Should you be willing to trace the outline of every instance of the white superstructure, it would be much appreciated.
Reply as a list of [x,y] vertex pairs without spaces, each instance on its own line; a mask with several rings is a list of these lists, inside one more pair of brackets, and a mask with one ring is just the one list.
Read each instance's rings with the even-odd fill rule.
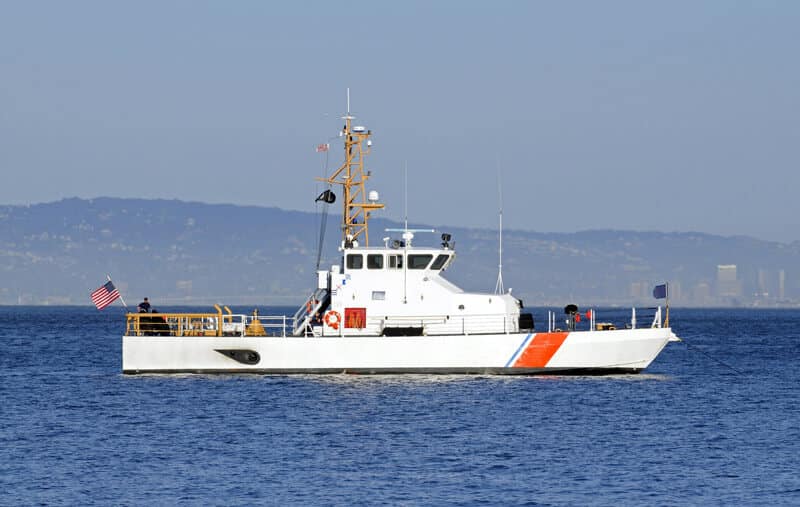
[[293,335],[340,336],[345,333],[352,336],[419,335],[423,336],[463,334],[514,333],[519,332],[520,302],[509,294],[491,294],[467,293],[444,278],[441,274],[455,258],[455,252],[445,243],[439,248],[409,247],[410,239],[406,239],[404,244],[396,241],[393,247],[355,247],[343,249],[343,264],[332,266],[329,271],[318,271],[318,289],[296,316]]

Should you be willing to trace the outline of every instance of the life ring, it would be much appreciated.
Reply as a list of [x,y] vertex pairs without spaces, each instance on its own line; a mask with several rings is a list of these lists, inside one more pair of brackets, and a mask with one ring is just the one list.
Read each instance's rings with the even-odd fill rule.
[[324,317],[324,323],[333,329],[338,330],[341,320],[341,315],[336,310],[331,310],[326,313]]

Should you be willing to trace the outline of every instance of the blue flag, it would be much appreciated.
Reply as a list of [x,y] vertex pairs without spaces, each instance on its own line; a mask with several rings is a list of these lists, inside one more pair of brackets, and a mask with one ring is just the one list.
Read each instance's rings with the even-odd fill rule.
[[653,297],[657,299],[665,299],[667,296],[667,287],[666,283],[661,285],[657,285],[653,290]]

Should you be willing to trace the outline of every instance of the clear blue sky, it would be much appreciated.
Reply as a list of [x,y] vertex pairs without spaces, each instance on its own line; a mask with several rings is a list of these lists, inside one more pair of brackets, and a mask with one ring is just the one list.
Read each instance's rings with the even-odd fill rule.
[[[800,2],[757,1],[585,2],[203,2],[199,1],[83,2],[1,1],[0,17],[0,204],[38,203],[69,197],[121,196],[264,205],[311,211],[323,160],[313,148],[340,130],[347,86],[351,88],[353,113],[374,132],[371,188],[381,191],[388,219],[403,216],[403,165],[408,162],[409,220],[434,224],[497,227],[497,166],[501,175],[507,228],[565,232],[602,228],[742,234],[782,241],[800,240]],[[339,144],[331,152],[340,161]]]

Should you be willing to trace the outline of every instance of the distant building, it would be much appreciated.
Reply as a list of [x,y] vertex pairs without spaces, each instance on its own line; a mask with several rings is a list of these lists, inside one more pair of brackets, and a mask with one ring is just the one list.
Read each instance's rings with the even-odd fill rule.
[[768,297],[770,291],[768,285],[768,273],[765,269],[759,268],[757,278],[757,293],[754,295],[757,297]]
[[710,303],[711,297],[711,288],[709,284],[705,282],[698,282],[694,287],[692,291],[692,300],[693,304],[702,306]]
[[717,296],[721,298],[732,298],[741,297],[742,293],[741,284],[738,279],[737,274],[737,265],[733,264],[729,264],[725,265],[717,265]]
[[784,270],[780,270],[778,274],[778,300],[785,300],[785,278],[786,278]]
[[648,296],[648,289],[650,286],[650,284],[646,282],[639,281],[635,282],[631,282],[629,286],[629,297],[630,297],[636,300],[639,299],[646,299]]

